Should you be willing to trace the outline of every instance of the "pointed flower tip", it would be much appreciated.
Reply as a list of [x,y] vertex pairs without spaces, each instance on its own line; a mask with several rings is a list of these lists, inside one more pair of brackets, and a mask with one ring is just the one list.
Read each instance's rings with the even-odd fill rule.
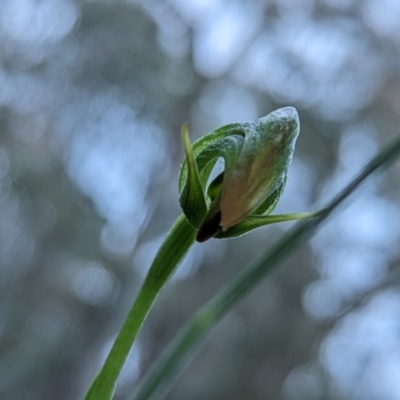
[[284,131],[289,135],[286,137],[295,137],[299,134],[300,126],[299,116],[297,110],[293,107],[288,107],[280,108],[263,117],[259,120],[263,125],[268,126],[272,124],[278,124],[281,128],[285,128]]
[[295,122],[299,122],[299,118],[297,110],[293,107],[289,106],[287,107],[281,108],[274,111],[269,114],[271,117],[288,122],[292,121]]

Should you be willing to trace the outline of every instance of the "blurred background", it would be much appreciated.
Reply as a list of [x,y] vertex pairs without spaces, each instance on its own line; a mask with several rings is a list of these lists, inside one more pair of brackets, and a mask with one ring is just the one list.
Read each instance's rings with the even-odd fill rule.
[[[79,399],[106,355],[163,237],[179,214],[177,176],[183,155],[179,134],[181,123],[190,122],[192,140],[226,123],[252,121],[281,106],[294,105],[299,111],[302,127],[286,190],[276,212],[314,211],[339,191],[379,149],[400,133],[400,3],[396,0],[229,0],[2,0],[0,6],[0,398],[16,400]],[[204,343],[167,395],[168,400],[266,399],[305,400],[333,399],[400,400],[400,162],[370,180],[353,197],[353,201],[319,230],[317,234],[283,263],[225,318]],[[120,380],[115,399],[127,400],[142,376],[192,314],[249,263],[271,246],[291,224],[266,227],[234,241],[213,240],[194,247],[159,299],[131,353]]]

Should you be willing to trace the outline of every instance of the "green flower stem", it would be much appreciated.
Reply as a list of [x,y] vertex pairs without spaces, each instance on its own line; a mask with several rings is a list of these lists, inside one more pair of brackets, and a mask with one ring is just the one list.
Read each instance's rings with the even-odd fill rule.
[[320,225],[367,177],[380,167],[387,165],[400,155],[400,137],[371,160],[355,179],[337,196],[328,205],[317,218],[306,220],[299,222],[291,229],[269,250],[258,260],[242,273],[203,308],[198,312],[192,320],[183,330],[177,339],[173,341],[134,397],[134,400],[150,400],[156,393],[160,399],[161,394],[171,384],[199,343],[234,305],[240,300],[279,262],[286,257]]
[[177,267],[187,252],[194,242],[196,231],[188,222],[185,216],[181,215],[177,220],[171,229],[159,250],[155,258],[139,293],[121,329],[103,366],[97,374],[91,384],[85,396],[85,400],[111,400],[113,396],[117,379],[120,373],[131,348],[138,333],[157,296],[165,283]]

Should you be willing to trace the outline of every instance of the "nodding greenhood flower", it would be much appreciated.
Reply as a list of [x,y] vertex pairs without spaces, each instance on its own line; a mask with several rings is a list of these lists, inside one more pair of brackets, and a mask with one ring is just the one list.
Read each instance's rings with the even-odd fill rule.
[[[277,110],[254,122],[229,124],[207,134],[190,145],[187,123],[182,128],[182,136],[186,157],[181,169],[179,182],[180,204],[187,219],[198,231],[196,239],[201,243],[212,237],[221,238],[230,238],[239,236],[261,226],[290,219],[297,219],[312,216],[308,214],[290,214],[286,216],[270,216],[284,189],[288,168],[291,162],[300,125],[297,112],[292,106]],[[225,160],[225,171],[209,182],[211,172],[219,156]]]

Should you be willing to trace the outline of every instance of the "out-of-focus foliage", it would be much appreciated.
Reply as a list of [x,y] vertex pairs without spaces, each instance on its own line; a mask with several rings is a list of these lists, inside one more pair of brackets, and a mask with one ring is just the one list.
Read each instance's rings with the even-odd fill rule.
[[[281,106],[290,105],[298,108],[302,127],[286,190],[277,212],[310,211],[338,191],[381,146],[400,131],[400,31],[398,27],[400,4],[395,0],[282,0],[278,1],[168,0],[133,1],[1,0],[0,13],[0,398],[31,400],[80,398],[115,336],[159,244],[178,214],[177,176],[183,153],[179,141],[180,124],[189,120],[194,138],[227,123],[253,120]],[[361,190],[352,205],[323,228],[312,240],[235,309],[210,337],[170,393],[168,399],[252,399],[281,398],[287,400],[341,399],[398,400],[400,360],[400,299],[399,276],[400,203],[399,163]],[[122,375],[116,398],[123,399],[191,314],[280,234],[286,225],[269,227],[233,241],[212,241],[195,247],[160,298],[143,331]]]

